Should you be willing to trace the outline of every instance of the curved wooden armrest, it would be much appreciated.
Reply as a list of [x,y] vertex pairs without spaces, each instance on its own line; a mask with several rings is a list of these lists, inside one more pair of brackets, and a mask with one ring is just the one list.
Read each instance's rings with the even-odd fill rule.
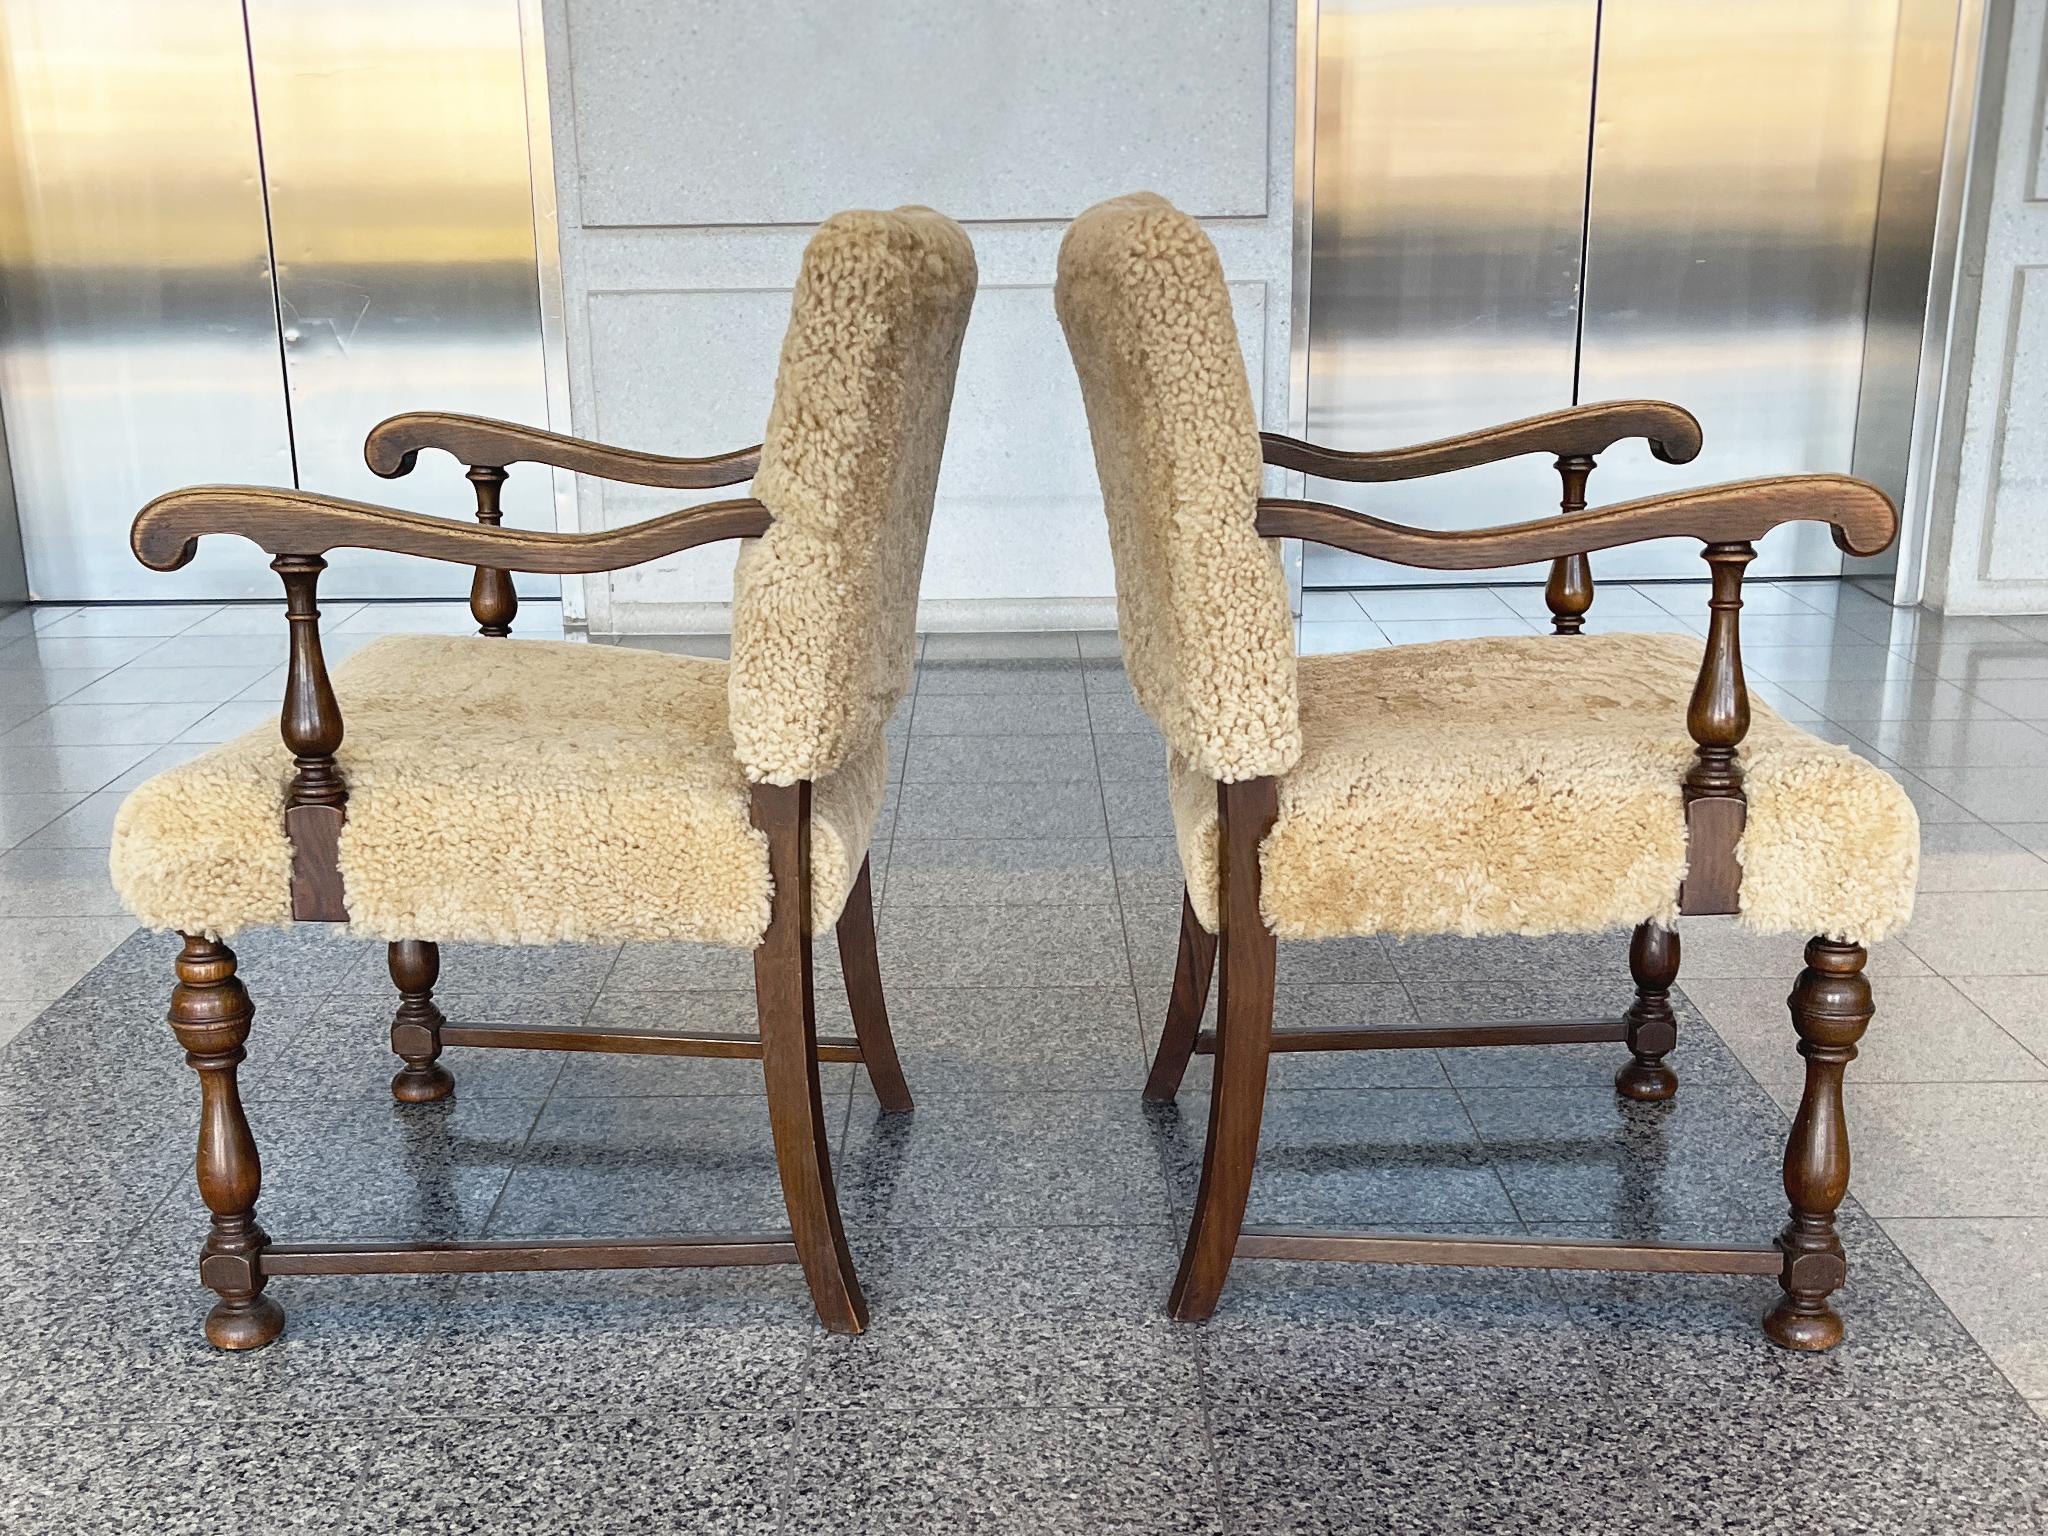
[[1535,452],[1566,456],[1594,456],[1624,438],[1646,438],[1655,457],[1673,465],[1691,461],[1700,450],[1703,435],[1698,420],[1680,406],[1658,401],[1618,401],[1574,407],[1428,443],[1380,451],[1348,452],[1315,445],[1277,433],[1260,434],[1265,464],[1330,479],[1357,482],[1387,482],[1430,476]]
[[677,510],[624,528],[583,534],[562,534],[477,525],[294,490],[233,486],[199,486],[171,492],[153,499],[137,515],[131,529],[131,547],[141,564],[160,571],[176,570],[192,560],[199,537],[218,533],[244,536],[274,555],[314,556],[338,547],[374,549],[507,571],[559,574],[586,574],[621,569],[706,543],[763,535],[773,521],[765,504],[748,497]]
[[1897,513],[1889,499],[1873,485],[1847,476],[1822,474],[1739,481],[1660,495],[1586,511],[1488,529],[1449,531],[1415,529],[1328,504],[1266,497],[1258,502],[1257,529],[1262,536],[1300,538],[1403,565],[1432,569],[1487,569],[1584,553],[1665,537],[1688,536],[1710,544],[1752,542],[1777,525],[1794,521],[1828,522],[1836,546],[1849,554],[1869,556],[1888,548],[1897,533]]
[[392,416],[376,425],[365,438],[364,457],[371,471],[387,479],[410,473],[422,449],[442,449],[466,465],[499,468],[522,462],[538,463],[623,483],[675,489],[708,489],[746,482],[759,470],[760,445],[706,458],[669,457],[619,448],[511,423],[463,415],[432,412],[408,412]]

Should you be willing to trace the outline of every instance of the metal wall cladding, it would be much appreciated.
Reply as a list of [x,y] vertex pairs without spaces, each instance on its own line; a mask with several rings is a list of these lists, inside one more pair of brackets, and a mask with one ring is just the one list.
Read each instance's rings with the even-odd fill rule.
[[[1691,465],[1658,465],[1640,445],[1619,446],[1592,476],[1594,499],[1604,503],[1682,486],[1754,476],[1851,469],[1898,8],[1859,0],[1723,0],[1706,7],[1675,0],[1610,0],[1603,12],[1586,264],[1580,401],[1649,396],[1682,403],[1702,420],[1705,448]],[[1751,575],[1836,574],[1842,559],[1822,525],[1782,527],[1763,540]],[[1692,544],[1670,541],[1595,557],[1597,575],[1698,576],[1705,570]]]
[[[5,332],[0,381],[33,593],[47,599],[273,598],[280,590],[262,552],[238,539],[204,540],[196,564],[170,577],[144,570],[126,550],[133,512],[160,491],[206,481],[289,485],[466,518],[475,504],[458,466],[431,454],[407,481],[378,481],[361,462],[363,435],[381,417],[403,409],[455,410],[547,424],[519,0],[440,0],[313,5],[286,0],[8,0],[4,21],[6,168]],[[462,595],[468,576],[452,566],[342,550],[321,587],[326,596]],[[552,481],[545,470],[515,468],[506,492],[507,522],[553,527]]]
[[207,480],[292,484],[292,467],[242,18],[238,7],[205,0],[9,0],[0,23],[0,66],[7,74],[0,118],[10,141],[0,173],[0,240],[4,240],[0,390],[32,593],[50,599],[274,596],[278,589],[264,555],[240,540],[207,540],[193,566],[171,579],[143,569],[127,550],[126,531],[134,512],[154,493]]
[[[1897,10],[1856,0],[1728,0],[1708,7],[1676,0],[1327,1],[1320,12],[1308,408],[1310,435],[1342,447],[1390,447],[1581,402],[1642,397],[1670,398],[1702,418],[1707,448],[1691,466],[1660,465],[1640,444],[1617,445],[1591,477],[1595,504],[1730,478],[1851,467]],[[1460,528],[1536,516],[1557,506],[1557,480],[1546,459],[1534,458],[1404,487],[1347,488],[1311,481],[1310,493],[1430,527]],[[1835,574],[1841,562],[1824,528],[1782,529],[1765,541],[1754,574]],[[1596,577],[1698,577],[1703,570],[1692,545],[1672,540],[1597,556]],[[1304,566],[1309,586],[1448,579],[1311,548]]]
[[[247,0],[249,49],[264,154],[286,375],[301,487],[461,518],[472,514],[475,499],[457,464],[440,454],[425,454],[410,477],[388,483],[370,474],[362,459],[363,437],[376,422],[400,410],[433,409],[548,424],[519,17],[517,0],[359,0],[347,5],[308,5],[299,0]],[[321,589],[338,596],[461,595],[468,575],[454,566],[356,551],[336,551]],[[546,469],[513,467],[505,489],[506,524],[553,529],[552,479]],[[521,577],[521,590],[553,593],[557,579]]]
[[[1564,406],[1572,397],[1597,8],[1595,0],[1324,0],[1317,24],[1313,234],[1310,281],[1307,431],[1315,441],[1358,450],[1417,442]],[[1311,479],[1307,494],[1398,520],[1442,528],[1478,527],[1556,507],[1557,480],[1545,461],[1522,460],[1425,482],[1368,487]],[[1433,576],[1312,545],[1304,549],[1304,581],[1309,586],[1431,580]]]

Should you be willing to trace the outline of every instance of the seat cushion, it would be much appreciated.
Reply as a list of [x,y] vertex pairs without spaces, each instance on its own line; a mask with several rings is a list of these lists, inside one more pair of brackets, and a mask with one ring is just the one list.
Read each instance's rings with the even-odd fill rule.
[[[766,930],[770,896],[765,837],[749,822],[748,789],[727,724],[726,663],[608,646],[476,638],[396,636],[376,641],[333,673],[346,733],[337,757],[351,792],[339,855],[352,932],[371,938],[532,943],[672,939],[752,947]],[[110,861],[116,888],[131,911],[148,926],[218,934],[288,922],[290,853],[281,818],[292,765],[274,720],[136,788],[117,815]],[[834,922],[866,851],[886,789],[886,747],[878,734],[813,791],[813,928]]]
[[[1280,781],[1278,821],[1262,848],[1263,910],[1275,932],[1290,939],[1365,934],[1538,935],[1592,931],[1674,918],[1687,855],[1681,780],[1694,751],[1684,716],[1700,663],[1701,641],[1666,634],[1472,639],[1300,658],[1302,758]],[[1741,921],[1751,928],[1819,933],[1866,944],[1899,928],[1910,915],[1918,865],[1918,817],[1900,785],[1871,763],[1797,729],[1754,700],[1752,725],[1740,752],[1749,809],[1741,858]],[[1217,800],[1212,780],[1175,759],[1169,766],[1177,835],[1197,916],[1213,929],[1217,910]]]

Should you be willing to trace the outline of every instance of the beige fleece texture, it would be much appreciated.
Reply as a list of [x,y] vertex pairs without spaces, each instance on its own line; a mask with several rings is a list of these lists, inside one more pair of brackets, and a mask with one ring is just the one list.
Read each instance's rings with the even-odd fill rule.
[[[765,837],[750,824],[747,782],[726,723],[726,663],[610,646],[461,637],[393,636],[374,642],[333,674],[347,732],[338,757],[351,793],[339,852],[352,933],[367,937],[538,944],[668,939],[752,947],[767,926],[770,892]],[[118,892],[144,925],[218,934],[288,922],[290,851],[281,820],[292,765],[273,721],[137,788],[118,813],[110,862]],[[878,732],[813,789],[813,928],[834,922],[866,851],[887,785],[884,740]]]
[[[771,894],[765,840],[749,823],[747,782],[814,780],[812,927],[834,923],[869,844],[885,790],[884,724],[910,681],[917,588],[957,360],[977,273],[960,228],[926,208],[839,214],[822,226],[804,253],[754,491],[774,513],[773,527],[743,553],[736,583],[732,663],[575,644],[425,637],[380,640],[334,673],[346,734],[337,756],[351,795],[339,855],[352,932],[373,938],[533,943],[673,939],[752,947],[766,929]],[[281,818],[292,767],[274,721],[136,789],[118,814],[110,863],[117,891],[142,923],[218,935],[288,922],[290,853]]]
[[[1262,453],[1220,261],[1196,223],[1149,193],[1090,208],[1072,225],[1061,250],[1057,300],[1087,407],[1116,566],[1122,644],[1134,692],[1167,741],[1177,835],[1197,916],[1213,929],[1217,914],[1215,781],[1277,776],[1280,819],[1261,849],[1265,917],[1283,938],[1365,934],[1555,934],[1673,919],[1688,850],[1680,782],[1693,751],[1684,716],[1700,660],[1700,642],[1657,636],[1491,638],[1295,660],[1288,601],[1275,548],[1255,535]],[[1898,929],[1910,914],[1918,860],[1917,818],[1904,792],[1884,773],[1757,706],[1742,756],[1749,802],[1740,915],[1746,925],[1872,941]]]
[[1211,778],[1232,781],[1285,773],[1300,752],[1291,619],[1279,553],[1256,535],[1255,516],[1263,469],[1256,420],[1221,267],[1213,246],[1195,222],[1150,193],[1100,203],[1075,221],[1061,245],[1055,300],[1081,382],[1112,544],[1123,650],[1132,688],[1175,752]]
[[[1684,715],[1700,662],[1701,642],[1676,635],[1624,635],[1453,640],[1299,659],[1303,756],[1280,783],[1278,820],[1261,849],[1263,913],[1281,937],[1303,939],[1355,934],[1546,935],[1673,921],[1688,850],[1680,780],[1694,752]],[[1749,812],[1741,847],[1740,922],[1758,930],[1818,933],[1867,944],[1896,931],[1910,918],[1919,858],[1918,816],[1897,781],[1849,751],[1806,734],[1754,701],[1752,724],[1740,753]],[[1198,917],[1213,930],[1217,915],[1216,797],[1213,779],[1175,756],[1169,771],[1177,836]]]
[[824,776],[885,726],[911,676],[917,594],[958,358],[978,275],[971,247],[957,224],[927,209],[842,213],[823,226],[805,251],[754,492],[776,515],[770,532],[743,552],[736,575],[730,694],[733,737],[749,778],[780,784]]

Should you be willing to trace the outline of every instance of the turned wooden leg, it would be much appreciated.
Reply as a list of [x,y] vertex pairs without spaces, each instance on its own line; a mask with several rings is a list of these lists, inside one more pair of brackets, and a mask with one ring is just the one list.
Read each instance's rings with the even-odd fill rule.
[[1678,1088],[1678,1076],[1662,1059],[1676,1045],[1676,1021],[1668,996],[1680,967],[1680,942],[1677,930],[1646,922],[1636,927],[1630,943],[1629,961],[1636,997],[1625,1016],[1631,1060],[1616,1073],[1616,1091],[1629,1099],[1647,1102],[1669,1100]]
[[829,1134],[819,1083],[811,943],[809,937],[811,784],[804,780],[789,786],[757,784],[752,787],[752,820],[767,834],[773,896],[769,926],[753,957],[767,1100],[779,1171],[795,1242],[820,1320],[833,1332],[853,1334],[866,1329],[867,1311],[844,1234],[830,1167]]
[[1218,1032],[1203,1166],[1191,1227],[1169,1303],[1170,1314],[1181,1321],[1205,1320],[1214,1310],[1234,1257],[1254,1171],[1265,1096],[1275,988],[1276,943],[1259,910],[1259,847],[1274,823],[1277,807],[1277,781],[1265,778],[1220,785],[1222,860]]
[[1196,1043],[1215,968],[1218,940],[1200,924],[1184,887],[1178,951],[1170,1001],[1159,1044],[1143,1095],[1148,1102],[1167,1103],[1174,1100]]
[[262,1347],[278,1337],[285,1321],[281,1307],[267,1295],[258,1260],[269,1239],[257,1222],[256,1205],[261,1183],[260,1158],[238,1094],[237,1073],[254,1010],[237,976],[235,955],[225,944],[185,933],[168,1020],[200,1082],[202,1099],[196,1166],[198,1188],[211,1216],[211,1230],[201,1250],[200,1280],[220,1297],[204,1324],[205,1337],[218,1348],[240,1351]]
[[884,1112],[907,1113],[915,1107],[893,1041],[880,974],[876,942],[869,861],[864,859],[835,929],[852,1021],[866,1072]]
[[419,941],[395,941],[388,948],[389,972],[401,998],[391,1029],[391,1047],[406,1063],[390,1083],[394,1099],[403,1103],[427,1103],[448,1097],[454,1090],[453,1076],[438,1060],[442,1050],[440,1031],[446,1020],[431,998],[441,968],[437,943]]
[[1873,1014],[1870,987],[1862,972],[1867,957],[1863,947],[1816,936],[1805,948],[1806,965],[1787,1000],[1806,1066],[1803,1096],[1792,1127],[1784,1162],[1784,1182],[1791,1208],[1790,1220],[1777,1240],[1785,1258],[1780,1283],[1784,1293],[1765,1318],[1764,1328],[1771,1341],[1791,1350],[1822,1351],[1841,1340],[1844,1325],[1827,1300],[1846,1278],[1846,1259],[1834,1225],[1835,1212],[1847,1192],[1851,1160],[1842,1096],[1843,1074]]

